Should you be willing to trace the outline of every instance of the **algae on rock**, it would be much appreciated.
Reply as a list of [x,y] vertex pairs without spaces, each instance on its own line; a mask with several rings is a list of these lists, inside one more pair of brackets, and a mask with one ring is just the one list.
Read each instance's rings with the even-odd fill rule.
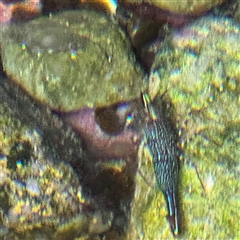
[[[39,129],[33,128],[34,124],[29,124],[17,116],[15,109],[10,109],[8,102],[10,99],[5,97],[2,87],[2,78],[1,76],[0,97],[0,192],[0,239],[34,239],[38,238],[45,239],[65,239],[70,236],[72,238],[82,236],[85,240],[91,235],[97,239],[97,233],[93,231],[105,231],[109,229],[111,225],[111,221],[102,221],[103,214],[105,219],[112,220],[112,214],[109,210],[106,216],[103,210],[99,211],[94,202],[83,194],[82,186],[77,175],[69,165],[61,160],[56,158],[47,150],[49,146],[44,145],[43,136]],[[87,207],[95,207],[95,211],[87,211],[83,209]],[[28,114],[21,109],[19,111],[23,114]]]
[[46,17],[40,17],[32,21],[22,25],[12,25],[4,30],[4,38],[1,39],[2,55],[2,59],[4,70],[10,78],[19,84],[33,97],[54,109],[62,111],[71,111],[85,106],[92,107],[104,106],[121,101],[126,101],[138,97],[145,84],[143,71],[137,63],[131,49],[131,44],[124,33],[113,20],[102,14],[89,10],[82,10],[78,11],[68,11]]
[[[226,18],[205,17],[180,30],[173,33],[164,46],[157,54],[150,75],[153,81],[158,82],[159,87],[158,93],[163,95],[164,100],[172,103],[178,123],[179,132],[184,156],[184,163],[182,167],[180,185],[181,207],[184,214],[181,219],[183,227],[183,239],[197,238],[208,239],[213,237],[217,239],[231,238],[238,239],[240,235],[239,227],[240,223],[240,215],[238,210],[240,206],[240,153],[239,149],[240,135],[240,54],[240,27],[231,20]],[[152,221],[155,212],[162,212],[158,209],[161,201],[157,195],[145,212],[148,227],[157,230],[150,232],[141,231],[145,239],[172,238],[157,221]],[[195,167],[196,167],[203,185],[198,178]],[[159,221],[163,216],[159,214]]]

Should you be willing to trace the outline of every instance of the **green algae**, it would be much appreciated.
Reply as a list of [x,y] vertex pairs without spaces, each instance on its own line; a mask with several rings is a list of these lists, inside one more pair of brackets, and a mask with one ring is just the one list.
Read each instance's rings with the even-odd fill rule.
[[[153,77],[159,76],[160,83],[159,94],[163,94],[167,88],[165,95],[166,101],[172,101],[175,111],[175,116],[178,120],[178,126],[181,130],[182,147],[185,161],[181,165],[181,171],[179,187],[182,233],[179,239],[238,239],[240,235],[239,227],[240,187],[239,183],[240,169],[239,164],[240,154],[238,148],[240,140],[239,83],[239,48],[237,44],[231,44],[239,40],[238,26],[227,20],[215,20],[208,18],[194,24],[199,27],[196,32],[198,36],[193,40],[192,36],[188,38],[186,34],[182,36],[187,41],[179,41],[187,45],[178,45],[174,39],[171,46],[167,45],[157,56],[152,69]],[[161,193],[155,186],[154,174],[151,162],[144,162],[149,156],[142,155],[139,165],[139,169],[145,179],[139,174],[135,175],[136,187],[132,204],[130,223],[126,235],[126,239],[174,239],[169,230],[169,225],[165,217],[167,214],[165,202]],[[12,136],[5,135],[2,139],[5,144],[4,153],[8,154],[8,150],[19,134]],[[6,127],[11,121],[6,116],[2,126]],[[16,131],[20,125],[16,124],[6,132]],[[192,163],[196,165],[201,179],[203,183],[202,187],[195,168]],[[59,233],[64,232],[65,226],[59,226]],[[77,229],[74,220],[70,225]],[[226,41],[228,37],[232,41]],[[201,35],[208,39],[201,38]]]
[[47,17],[41,17],[23,25],[18,26],[12,25],[4,31],[4,38],[1,39],[2,53],[2,58],[4,70],[10,77],[24,88],[30,95],[54,109],[65,111],[69,111],[86,106],[92,107],[109,105],[114,102],[125,101],[138,97],[141,91],[145,86],[143,72],[137,63],[131,50],[131,45],[124,33],[113,20],[99,13],[88,10],[83,10],[79,11],[70,11],[61,13]]
[[[116,228],[122,229],[128,223],[129,207],[129,202],[132,198],[133,179],[134,175],[129,176],[126,172],[126,163],[119,161],[119,164],[96,164],[95,168],[82,147],[81,140],[69,129],[64,129],[60,121],[51,114],[49,110],[36,102],[17,86],[7,79],[0,78],[0,178],[0,199],[2,204],[0,208],[0,236],[5,238],[24,239],[64,239],[68,238],[75,239],[100,239],[99,234],[104,232],[104,236],[114,239],[121,239]],[[84,161],[88,163],[86,167],[83,163]],[[113,217],[118,220],[113,223]],[[74,166],[77,172],[73,171]]]
[[[240,38],[238,25],[228,19],[207,17],[199,20],[179,32],[174,33],[165,45],[156,56],[150,77],[159,82],[159,95],[164,93],[164,99],[172,103],[180,132],[181,144],[184,156],[184,161],[181,165],[180,184],[180,202],[182,233],[179,239],[238,239],[239,235],[240,213],[239,215],[240,195],[239,175],[240,167],[239,163],[240,155],[239,147],[240,127],[240,107],[239,96],[240,92],[239,85],[240,81],[239,68],[240,64],[239,57],[240,48],[238,43]],[[165,229],[167,225],[162,223],[167,212],[162,211],[162,197],[152,189],[154,196],[150,206],[146,205],[145,219],[142,224],[146,223],[150,231],[142,231],[143,239],[170,239],[174,238]]]
[[[90,237],[98,239],[98,233],[107,231],[110,228],[112,220],[112,211],[99,210],[98,204],[84,194],[81,183],[77,174],[68,163],[76,157],[79,165],[81,158],[81,150],[78,144],[74,146],[73,138],[71,131],[64,132],[60,125],[54,127],[54,121],[53,116],[48,116],[48,111],[40,106],[32,99],[22,93],[18,87],[15,89],[18,95],[16,99],[15,90],[10,88],[10,82],[8,88],[4,88],[6,80],[1,77],[0,82],[0,185],[0,237],[4,238],[25,239],[65,239],[69,237],[73,239],[81,236],[82,240]],[[74,152],[70,153],[72,149],[65,146],[65,150],[62,151],[58,150],[55,144],[51,144],[51,134],[55,134],[54,138],[57,134],[56,130],[60,133],[57,144],[62,148],[61,142],[67,141],[74,148],[77,155],[74,158]],[[90,212],[82,209],[86,207],[92,209]],[[13,90],[13,94],[9,94],[9,89]],[[23,103],[26,107],[21,108]],[[102,220],[102,218],[107,219],[109,221]],[[70,139],[68,134],[72,135]],[[41,125],[39,121],[43,121]],[[31,105],[28,104],[30,100]]]

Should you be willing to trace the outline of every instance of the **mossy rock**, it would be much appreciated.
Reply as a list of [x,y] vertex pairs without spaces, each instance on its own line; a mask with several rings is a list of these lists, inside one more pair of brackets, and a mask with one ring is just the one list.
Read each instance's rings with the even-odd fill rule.
[[[240,91],[240,44],[240,26],[230,19],[222,18],[205,17],[176,32],[168,39],[163,47],[157,54],[151,72],[150,78],[158,88],[158,94],[164,94],[163,98],[170,102],[173,106],[178,125],[184,157],[180,177],[180,201],[182,232],[180,239],[207,239],[211,238],[220,239],[238,239],[240,235],[239,226],[239,210],[240,168],[239,162],[240,156],[239,146],[240,140],[240,103],[239,99]],[[139,230],[146,239],[172,239],[166,230],[166,225],[162,226],[166,213],[161,213],[162,201],[157,192],[152,189],[153,201],[144,204],[144,219],[142,223],[143,227]],[[156,229],[151,232],[143,231],[146,223],[149,229]],[[156,221],[156,214],[158,214],[158,221]]]
[[12,25],[4,30],[4,38],[1,39],[2,55],[2,59],[4,70],[10,78],[22,86],[31,96],[54,109],[65,111],[69,111],[78,109],[82,107],[97,107],[109,105],[116,102],[125,101],[138,97],[145,84],[143,72],[136,62],[132,51],[130,42],[124,33],[112,19],[103,14],[88,10],[82,10],[78,11],[68,11],[53,15],[41,17],[22,25]]

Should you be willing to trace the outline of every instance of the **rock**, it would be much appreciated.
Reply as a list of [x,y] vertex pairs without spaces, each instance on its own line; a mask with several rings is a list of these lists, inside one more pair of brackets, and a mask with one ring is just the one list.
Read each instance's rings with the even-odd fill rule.
[[[170,38],[166,41],[164,46],[156,55],[149,79],[153,82],[158,82],[158,93],[163,94],[163,99],[172,104],[178,123],[179,133],[181,138],[185,162],[182,168],[180,190],[182,198],[182,209],[184,209],[184,217],[182,223],[184,229],[183,238],[238,238],[239,232],[235,219],[239,219],[238,203],[239,193],[239,176],[240,167],[239,163],[240,153],[238,149],[240,133],[240,104],[239,100],[240,88],[240,60],[239,56],[240,48],[238,42],[240,41],[239,26],[230,19],[224,18],[205,17],[178,31],[174,32]],[[152,205],[143,207],[148,224],[148,229],[154,229],[159,231],[146,232],[142,229],[142,234],[149,239],[169,238],[170,237],[161,226],[161,221],[154,221],[155,212],[157,197],[153,198]]]
[[[195,0],[190,0],[192,1],[187,0],[183,0],[175,1],[173,5],[173,1],[159,0],[147,0],[141,2],[152,4],[164,10],[166,10],[173,13],[187,14],[192,15],[199,15],[209,10],[213,7],[218,5],[225,1],[223,0],[210,0],[212,1],[206,0],[201,1]],[[139,1],[133,0],[126,1],[132,4],[137,3],[139,4]]]
[[136,62],[132,52],[130,43],[124,34],[113,20],[100,13],[88,10],[83,10],[79,11],[70,11],[39,18],[23,25],[12,25],[4,31],[4,38],[1,39],[2,53],[2,59],[4,70],[10,78],[19,84],[32,96],[36,99],[56,110],[63,111],[75,110],[83,107],[104,106],[109,105],[115,102],[132,99],[138,97],[141,91],[145,86],[143,73]]
[[[95,168],[89,156],[83,147],[81,142],[70,129],[64,129],[60,121],[50,114],[48,110],[29,97],[18,87],[11,88],[12,83],[1,77],[0,77],[0,198],[1,203],[0,210],[0,236],[4,238],[25,239],[63,239],[80,237],[84,238],[99,239],[98,234],[103,233],[110,234],[116,240],[119,236],[119,232],[126,226],[129,210],[129,202],[132,198],[131,194],[134,176],[129,176],[125,173],[126,163],[120,168],[113,164],[107,168],[102,165]],[[124,223],[119,224],[116,220]],[[88,167],[84,164],[88,162]]]
[[[7,115],[8,111],[1,101],[0,110],[1,113],[0,122],[1,135],[0,140],[1,145],[0,149],[2,156],[0,159],[0,177],[1,205],[0,209],[1,215],[1,229],[7,229],[7,231],[1,232],[3,238],[26,239],[39,239],[53,239],[54,234],[57,238],[64,239],[62,237],[68,234],[73,237],[78,235],[77,231],[73,231],[73,221],[77,228],[82,231],[82,234],[87,233],[89,220],[87,215],[83,213],[83,208],[91,203],[83,195],[82,188],[77,176],[70,167],[66,163],[58,161],[52,157],[46,156],[45,148],[41,142],[42,140],[40,134],[28,127],[18,120]],[[60,231],[63,227],[65,231]]]
[[233,18],[239,23],[240,23],[240,6],[239,2],[236,1],[235,5],[234,6],[234,14]]

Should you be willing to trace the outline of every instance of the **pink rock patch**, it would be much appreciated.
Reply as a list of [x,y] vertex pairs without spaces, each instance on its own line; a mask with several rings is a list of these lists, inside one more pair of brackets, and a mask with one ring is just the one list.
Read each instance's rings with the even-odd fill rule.
[[[127,157],[135,155],[137,151],[140,139],[137,133],[128,129],[127,124],[121,130],[114,133],[108,133],[102,129],[95,119],[96,118],[94,109],[85,108],[80,110],[71,112],[66,114],[62,117],[64,122],[72,127],[81,137],[86,145],[86,148],[95,156],[99,159],[105,159],[122,158],[126,159]],[[120,115],[124,115],[121,111]]]

